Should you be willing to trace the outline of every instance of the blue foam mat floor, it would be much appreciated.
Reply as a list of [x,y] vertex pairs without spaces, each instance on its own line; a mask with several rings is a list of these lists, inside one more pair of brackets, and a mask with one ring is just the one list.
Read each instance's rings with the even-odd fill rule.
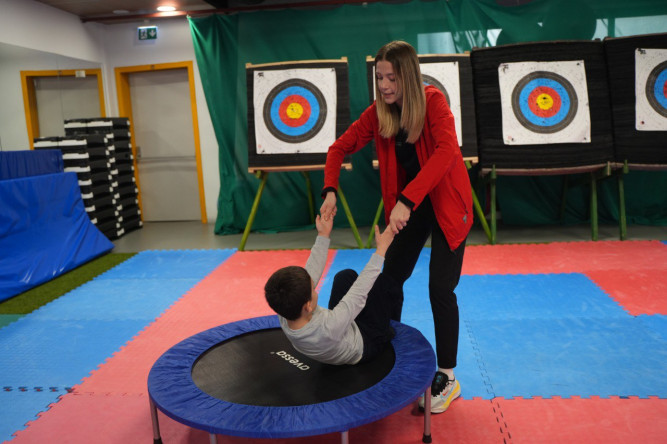
[[59,397],[63,395],[63,392],[40,391],[30,390],[25,391],[15,390],[4,390],[0,392],[0,419],[0,440],[4,441],[10,440],[15,432],[25,429],[28,422],[37,419],[38,412],[46,411],[50,405],[58,401]]
[[[653,396],[667,398],[667,378],[661,378],[667,358],[667,316],[657,315],[630,316],[582,273],[563,274],[462,276],[457,292],[461,316],[457,377],[462,381],[462,398],[526,397]],[[0,356],[13,356],[0,361],[0,372],[3,376],[0,439],[7,439],[57,398],[105,361],[197,283],[233,254],[235,250],[144,251],[81,287],[0,329]],[[435,341],[428,291],[428,263],[431,249],[424,249],[412,275],[405,286],[405,300],[402,321],[419,329],[433,346]],[[374,250],[339,250],[328,273],[321,281],[320,304],[326,307],[334,274],[344,268],[363,269]],[[13,408],[3,401],[10,398]]]
[[199,282],[232,255],[236,249],[221,250],[143,251],[78,288],[26,315],[15,319],[0,330],[0,356],[7,357],[0,360],[4,400],[11,398],[12,404],[1,402],[0,440],[11,440],[11,434],[20,429],[70,388],[78,384]]

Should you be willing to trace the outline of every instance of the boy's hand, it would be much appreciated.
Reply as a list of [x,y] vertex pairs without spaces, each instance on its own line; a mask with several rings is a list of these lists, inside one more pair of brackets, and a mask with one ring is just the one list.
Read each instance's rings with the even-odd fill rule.
[[379,255],[384,257],[387,250],[393,240],[395,235],[391,227],[389,226],[386,227],[384,232],[380,233],[380,228],[376,225],[374,226],[375,232],[375,238],[377,247],[375,252]]
[[333,227],[333,217],[330,217],[327,219],[322,218],[320,215],[317,215],[315,220],[316,228],[318,232],[318,235],[325,237],[329,237]]

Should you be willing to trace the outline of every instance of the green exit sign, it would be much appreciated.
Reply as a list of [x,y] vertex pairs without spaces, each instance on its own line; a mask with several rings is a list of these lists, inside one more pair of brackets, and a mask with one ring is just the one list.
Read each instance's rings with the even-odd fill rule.
[[138,30],[138,39],[141,40],[153,40],[157,39],[157,33],[158,29],[157,26],[146,26],[137,28]]

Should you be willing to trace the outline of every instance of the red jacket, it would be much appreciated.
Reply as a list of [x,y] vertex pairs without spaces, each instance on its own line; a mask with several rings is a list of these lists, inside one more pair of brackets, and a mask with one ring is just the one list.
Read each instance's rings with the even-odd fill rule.
[[454,119],[444,96],[438,89],[432,86],[426,86],[426,115],[424,129],[415,144],[421,170],[414,180],[407,184],[403,168],[397,163],[393,137],[388,139],[379,135],[379,125],[375,103],[368,107],[343,135],[337,139],[329,149],[325,168],[324,187],[337,189],[341,165],[344,157],[363,148],[371,139],[375,139],[379,168],[386,223],[400,194],[417,208],[428,194],[432,203],[437,221],[447,240],[451,250],[456,249],[468,234],[473,222],[471,185],[456,136]]

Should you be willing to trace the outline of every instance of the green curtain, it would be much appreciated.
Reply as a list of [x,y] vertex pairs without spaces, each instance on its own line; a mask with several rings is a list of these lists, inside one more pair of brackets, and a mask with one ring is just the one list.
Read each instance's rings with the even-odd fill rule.
[[[587,39],[636,33],[667,32],[667,3],[662,0],[638,0],[631,2],[608,0],[535,0],[522,6],[502,7],[494,0],[417,0],[403,3],[377,3],[322,7],[317,9],[293,9],[220,15],[189,19],[199,71],[219,147],[220,189],[215,230],[218,234],[238,233],[244,229],[260,180],[247,172],[247,97],[245,65],[285,61],[348,58],[351,119],[356,119],[369,104],[365,59],[386,42],[397,39],[408,41],[421,53],[462,53],[476,47],[519,42],[558,39]],[[501,176],[498,181],[498,199],[504,223],[519,224],[581,223],[589,218],[586,186],[567,187],[567,206],[564,219],[559,210],[565,177],[513,177]],[[260,231],[303,229],[311,226],[304,177],[300,172],[270,173],[253,228]],[[378,173],[372,167],[372,148],[370,144],[352,157],[353,171],[341,173],[340,185],[347,198],[356,223],[361,226],[370,226],[380,200]],[[625,177],[628,222],[667,225],[667,191],[655,194],[655,190],[667,190],[667,172],[633,172]],[[616,221],[618,217],[616,180],[599,182],[599,209],[601,223]],[[317,210],[321,202],[322,172],[310,172]],[[341,210],[335,226],[349,226]],[[480,196],[484,202],[484,187],[479,187]]]

